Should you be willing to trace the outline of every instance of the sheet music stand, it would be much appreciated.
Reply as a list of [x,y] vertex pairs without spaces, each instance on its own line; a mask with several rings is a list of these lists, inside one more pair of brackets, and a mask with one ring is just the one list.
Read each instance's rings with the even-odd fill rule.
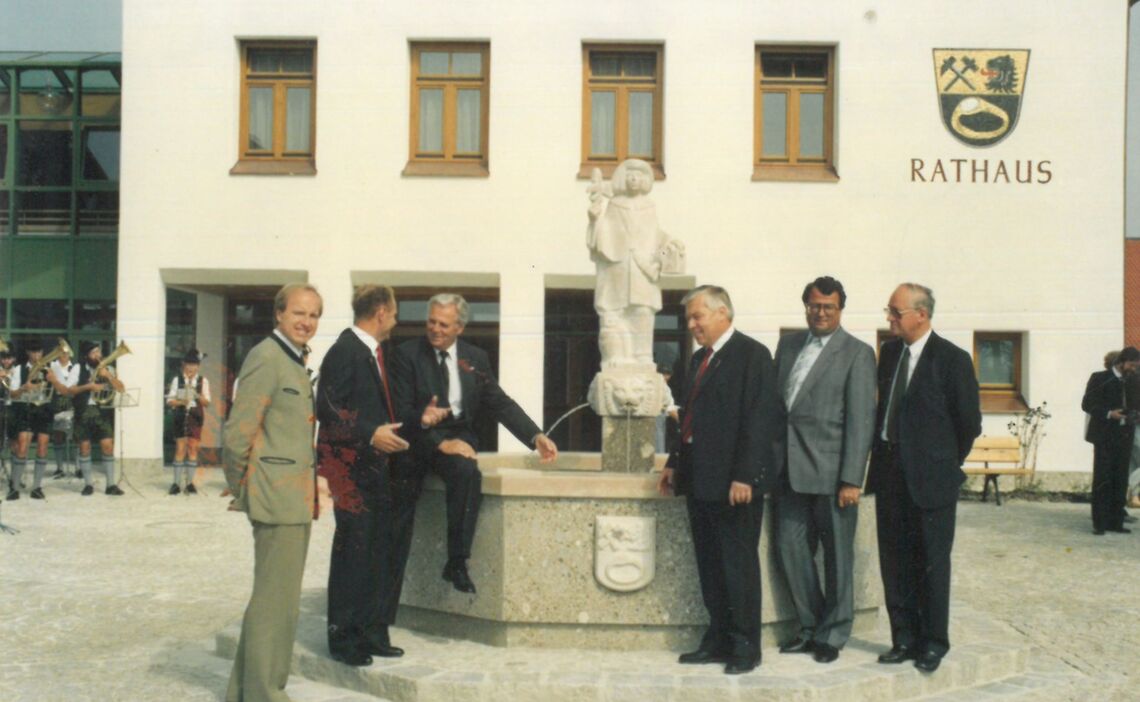
[[122,409],[140,406],[141,388],[125,388],[123,392],[116,393],[110,405],[116,409],[116,422],[119,436],[116,446],[117,460],[120,479],[114,483],[124,482],[141,497],[142,493],[125,477],[125,463],[123,455],[123,430]]

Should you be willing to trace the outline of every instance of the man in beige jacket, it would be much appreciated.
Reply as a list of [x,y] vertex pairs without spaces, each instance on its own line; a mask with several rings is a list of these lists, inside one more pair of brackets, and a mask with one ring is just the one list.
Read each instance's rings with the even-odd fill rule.
[[300,592],[311,527],[316,510],[313,397],[309,373],[304,364],[309,339],[315,334],[322,311],[322,299],[314,286],[292,283],[278,291],[275,301],[276,330],[248,353],[239,375],[239,388],[223,433],[223,461],[227,481],[234,498],[229,509],[246,512],[252,525],[255,550],[254,582],[251,598],[243,619],[242,631],[226,696],[227,702],[287,702],[289,698],[284,691],[289,672],[299,612]]

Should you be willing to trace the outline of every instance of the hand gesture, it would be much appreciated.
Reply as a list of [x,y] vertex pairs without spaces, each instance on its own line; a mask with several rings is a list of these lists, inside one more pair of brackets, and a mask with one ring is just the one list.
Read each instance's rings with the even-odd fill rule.
[[673,480],[674,472],[673,468],[664,468],[657,485],[658,492],[664,496],[670,496],[675,494],[675,485]]
[[450,455],[457,455],[474,460],[476,457],[476,453],[472,446],[466,442],[460,439],[448,439],[443,441],[439,444],[438,448],[442,453]]
[[441,408],[437,406],[438,397],[433,395],[430,402],[425,408],[421,418],[421,425],[426,428],[435,426],[450,414],[450,408]]
[[556,460],[558,452],[556,444],[548,437],[544,434],[538,434],[535,438],[535,447],[540,456],[541,463],[550,463]]
[[402,423],[390,423],[379,426],[375,431],[371,440],[371,445],[378,450],[388,454],[400,452],[409,448],[409,443],[398,435],[396,432],[402,425]]

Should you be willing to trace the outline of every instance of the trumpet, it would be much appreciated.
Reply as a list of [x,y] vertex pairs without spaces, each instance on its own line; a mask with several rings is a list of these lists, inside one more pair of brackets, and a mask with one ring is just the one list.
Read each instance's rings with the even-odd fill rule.
[[[119,346],[96,366],[91,376],[94,381],[105,369],[112,377],[116,376],[114,369],[109,367],[117,359],[132,352],[125,342],[120,342]],[[93,393],[92,397],[95,404],[102,407],[111,406],[117,393],[112,384],[108,383],[104,389]]]

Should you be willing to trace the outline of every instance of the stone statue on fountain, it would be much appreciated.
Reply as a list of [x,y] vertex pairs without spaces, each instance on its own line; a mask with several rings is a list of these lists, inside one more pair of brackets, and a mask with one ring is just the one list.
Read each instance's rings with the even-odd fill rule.
[[661,276],[683,274],[685,269],[684,244],[665,233],[659,226],[654,203],[649,197],[654,181],[652,167],[643,160],[628,159],[617,167],[609,184],[604,183],[599,170],[595,169],[589,190],[587,245],[596,268],[595,306],[600,322],[599,341],[601,369],[591,384],[588,398],[594,411],[604,417],[655,417],[663,411],[669,396],[663,378],[657,373],[653,358],[654,315],[662,308]]

